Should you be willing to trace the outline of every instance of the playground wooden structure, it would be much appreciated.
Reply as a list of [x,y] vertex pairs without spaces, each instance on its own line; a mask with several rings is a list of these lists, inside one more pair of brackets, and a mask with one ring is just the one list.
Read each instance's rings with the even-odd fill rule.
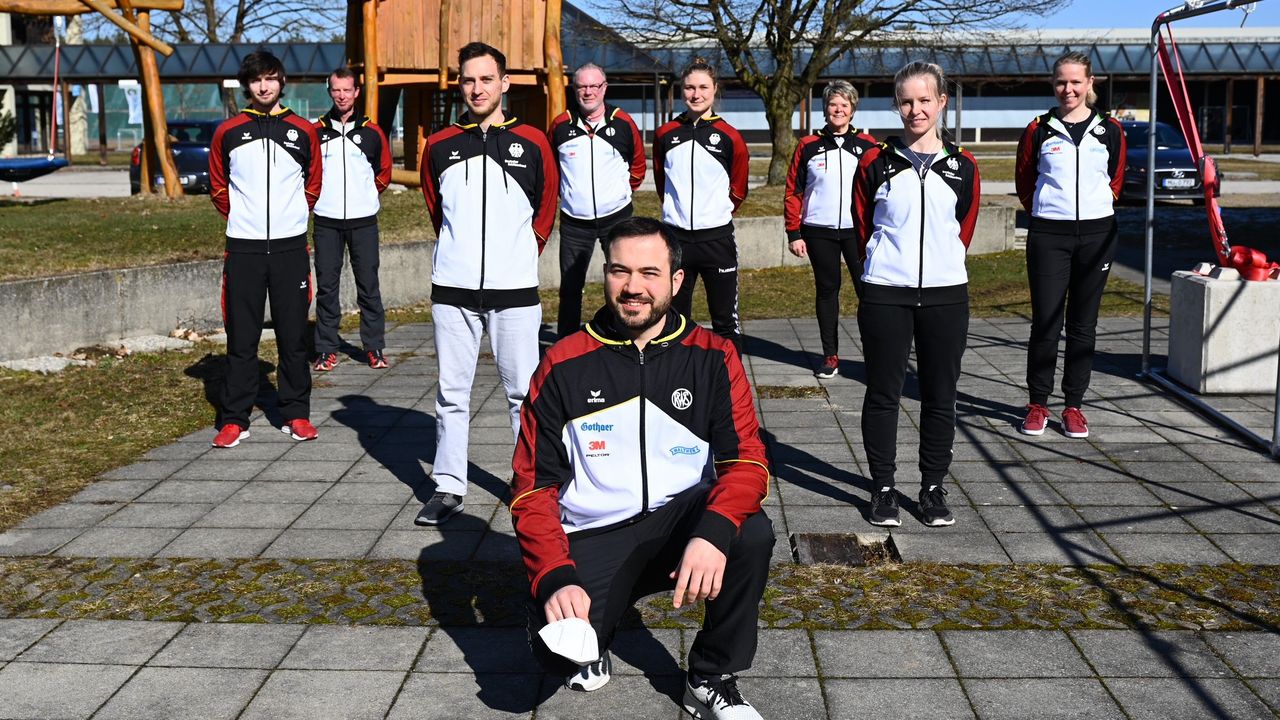
[[561,0],[364,0],[348,4],[346,44],[349,65],[363,75],[363,96],[367,114],[387,126],[400,97],[404,96],[404,169],[393,170],[394,181],[415,186],[419,183],[418,164],[426,136],[450,120],[458,101],[456,52],[466,43],[480,39],[506,54],[511,87],[508,97],[509,113],[543,128],[565,108],[565,82],[560,34]]
[[[144,109],[144,150],[141,169],[142,193],[150,193],[151,168],[159,165],[166,195],[172,199],[183,194],[170,146],[160,78],[155,52],[167,57],[173,53],[173,48],[153,36],[150,31],[150,15],[152,11],[180,11],[185,0],[0,0],[0,12],[45,16],[64,16],[95,12],[103,16],[130,36],[140,76]],[[63,103],[64,123],[66,127],[67,97],[64,91]]]

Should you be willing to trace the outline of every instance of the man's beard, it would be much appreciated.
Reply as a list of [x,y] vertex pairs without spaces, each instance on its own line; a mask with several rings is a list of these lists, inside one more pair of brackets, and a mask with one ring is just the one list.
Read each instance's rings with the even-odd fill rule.
[[647,307],[647,312],[642,311],[635,314],[628,314],[624,312],[621,299],[614,297],[607,304],[616,321],[621,326],[633,331],[642,332],[663,321],[671,306],[671,298],[669,297],[664,300],[651,299]]

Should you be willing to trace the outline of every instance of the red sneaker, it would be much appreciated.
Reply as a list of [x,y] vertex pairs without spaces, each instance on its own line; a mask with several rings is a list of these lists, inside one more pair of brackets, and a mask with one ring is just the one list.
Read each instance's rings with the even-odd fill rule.
[[317,430],[306,418],[287,421],[282,425],[281,429],[285,434],[289,434],[294,440],[301,441],[315,440],[318,436]]
[[822,365],[814,373],[816,378],[826,379],[835,377],[839,369],[839,359],[837,355],[831,355],[825,357]]
[[313,369],[317,371],[324,372],[330,371],[334,369],[338,363],[338,358],[337,353],[321,353],[313,365]]
[[1050,413],[1048,409],[1044,405],[1032,403],[1026,406],[1026,416],[1018,430],[1023,434],[1033,436],[1040,436],[1045,432]]
[[1064,435],[1071,438],[1086,438],[1090,435],[1086,419],[1080,408],[1067,407],[1064,411],[1061,418],[1062,424],[1062,430]]
[[248,428],[242,428],[238,425],[234,423],[226,423],[212,441],[213,448],[231,448],[237,446],[242,439],[248,438],[250,434]]
[[370,368],[375,369],[385,369],[390,367],[381,350],[370,350],[366,352],[366,357]]

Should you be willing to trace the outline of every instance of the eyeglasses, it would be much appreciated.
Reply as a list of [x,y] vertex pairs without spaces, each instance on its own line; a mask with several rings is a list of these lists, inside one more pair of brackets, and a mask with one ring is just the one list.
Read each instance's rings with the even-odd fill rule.
[[587,92],[585,91],[597,92],[601,91],[608,84],[606,82],[595,84],[582,84],[574,86],[577,92]]

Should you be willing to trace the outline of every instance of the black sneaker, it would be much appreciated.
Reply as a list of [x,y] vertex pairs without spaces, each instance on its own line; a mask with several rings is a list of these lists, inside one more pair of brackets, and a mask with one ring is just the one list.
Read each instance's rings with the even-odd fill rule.
[[897,527],[901,525],[897,494],[895,488],[886,486],[874,491],[871,498],[871,505],[869,515],[869,522],[873,525],[883,527]]
[[581,667],[578,672],[565,678],[564,683],[567,688],[581,692],[589,692],[599,689],[609,682],[611,678],[611,656],[606,650],[598,661]]
[[938,485],[933,485],[926,489],[922,489],[919,496],[919,507],[922,521],[926,526],[935,527],[949,526],[955,524],[955,518],[947,506],[945,499],[947,491]]
[[420,511],[414,521],[416,525],[424,526],[433,526],[442,524],[454,515],[463,510],[463,498],[459,495],[443,492],[435,492]]
[[837,355],[825,356],[823,363],[815,372],[815,377],[822,379],[828,379],[836,376],[839,369],[839,359]]
[[690,672],[687,678],[683,704],[684,709],[693,717],[699,720],[763,720],[761,715],[742,696],[736,684],[737,676],[727,675],[716,678],[703,678]]

